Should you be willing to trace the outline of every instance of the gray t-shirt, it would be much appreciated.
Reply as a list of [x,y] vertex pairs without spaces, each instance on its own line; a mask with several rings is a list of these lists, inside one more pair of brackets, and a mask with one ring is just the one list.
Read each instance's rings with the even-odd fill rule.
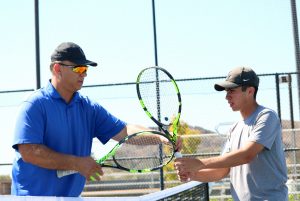
[[228,142],[225,147],[224,153],[236,150],[241,148],[249,141],[255,142],[263,145],[264,147],[263,151],[258,154],[250,163],[230,168],[231,193],[234,199],[234,200],[249,201],[260,201],[264,200],[277,201],[283,201],[288,200],[288,190],[286,185],[287,177],[287,170],[284,152],[283,149],[281,124],[277,115],[273,110],[266,108],[262,106],[258,106],[254,113],[246,119],[240,121],[233,125],[229,132]]

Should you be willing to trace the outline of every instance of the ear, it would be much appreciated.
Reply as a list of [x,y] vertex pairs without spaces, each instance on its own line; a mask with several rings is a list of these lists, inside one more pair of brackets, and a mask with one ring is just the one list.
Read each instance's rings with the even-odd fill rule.
[[255,91],[255,88],[251,86],[252,87],[248,87],[248,93],[251,95],[253,95]]
[[58,74],[61,72],[61,69],[59,64],[55,63],[53,66],[53,73],[57,75]]

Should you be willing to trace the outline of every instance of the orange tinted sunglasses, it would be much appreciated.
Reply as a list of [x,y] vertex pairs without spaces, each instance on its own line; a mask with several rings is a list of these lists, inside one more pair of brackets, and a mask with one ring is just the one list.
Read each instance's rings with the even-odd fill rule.
[[72,68],[72,70],[73,72],[81,74],[87,72],[88,68],[88,66],[82,65],[68,65],[61,63],[57,63],[59,64],[66,67]]

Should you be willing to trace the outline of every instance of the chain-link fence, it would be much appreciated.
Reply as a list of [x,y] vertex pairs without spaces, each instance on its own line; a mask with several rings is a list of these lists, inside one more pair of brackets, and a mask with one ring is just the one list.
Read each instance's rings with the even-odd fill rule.
[[[185,157],[206,157],[219,155],[226,138],[225,134],[230,124],[240,118],[239,113],[232,112],[226,101],[224,92],[215,92],[213,85],[225,77],[211,77],[209,78],[199,78],[177,79],[178,84],[182,95],[182,112],[181,121],[188,124],[196,133],[183,136],[184,146],[183,153]],[[296,73],[277,73],[260,75],[260,85],[257,97],[258,103],[271,108],[278,113],[282,122],[283,131],[283,140],[285,147],[286,159],[288,167],[290,192],[299,192],[300,167],[299,163],[300,131],[298,90]],[[134,174],[107,168],[105,168],[105,175],[101,182],[95,183],[91,182],[87,184],[83,193],[84,196],[109,195],[115,195],[142,194],[160,190],[163,181],[164,188],[168,188],[180,184],[176,177],[172,163],[164,169],[163,175],[164,181],[160,180],[161,172],[159,171],[143,174]],[[154,127],[155,125],[144,113],[138,101],[135,87],[135,83],[118,83],[113,84],[86,86],[82,89],[82,93],[97,101],[113,114],[129,123],[149,126]],[[7,92],[0,93],[0,113],[4,116],[2,124],[7,126],[1,128],[1,139],[6,139],[12,141],[14,122],[18,107],[22,100],[31,93],[31,90]],[[10,144],[1,140],[0,150],[6,155],[0,157],[0,164],[11,163],[14,154]],[[212,184],[212,193],[216,196],[229,194],[228,189],[228,179],[225,179],[220,182]],[[0,174],[5,175],[10,174],[10,165],[0,166]],[[97,145],[93,146],[93,152],[97,157],[97,154],[103,154],[104,150]]]

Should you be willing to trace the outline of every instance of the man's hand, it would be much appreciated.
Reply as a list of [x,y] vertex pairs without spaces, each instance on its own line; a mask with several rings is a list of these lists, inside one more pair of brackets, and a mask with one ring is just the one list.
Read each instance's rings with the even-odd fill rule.
[[174,166],[177,171],[177,175],[180,181],[183,182],[187,182],[191,180],[193,180],[194,177],[197,173],[202,167],[202,163],[200,160],[192,158],[176,158],[175,161]]
[[175,169],[176,169],[182,172],[195,172],[200,170],[204,167],[202,162],[201,161],[201,160],[193,158],[177,158],[174,163]]
[[77,163],[78,167],[77,171],[82,175],[89,181],[97,181],[101,180],[101,175],[102,177],[104,173],[101,166],[95,162],[95,160],[91,157],[80,157]]

